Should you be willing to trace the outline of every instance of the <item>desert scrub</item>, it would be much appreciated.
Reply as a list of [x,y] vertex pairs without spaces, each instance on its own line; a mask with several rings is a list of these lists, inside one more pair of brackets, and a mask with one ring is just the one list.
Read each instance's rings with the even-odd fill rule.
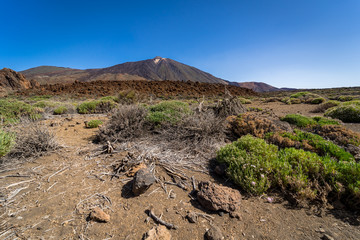
[[336,98],[338,101],[345,102],[354,100],[354,97],[352,96],[339,96]]
[[341,146],[347,147],[348,145],[360,146],[360,134],[344,127],[339,125],[324,125],[322,126],[316,126],[311,129],[311,131],[327,139],[328,139]]
[[133,90],[122,90],[124,91],[120,91],[116,100],[115,101],[121,104],[135,104],[139,102],[144,99],[145,96],[140,93],[137,92]]
[[42,117],[41,116],[42,109],[34,107],[22,101],[20,101],[13,99],[0,99],[0,123],[4,124],[15,123],[19,121],[21,117],[26,117],[33,120],[36,120]]
[[14,144],[15,136],[13,133],[10,133],[5,131],[0,128],[0,158],[7,154],[10,151]]
[[30,101],[39,101],[46,100],[52,98],[52,96],[50,95],[34,95],[36,96],[32,96],[27,99]]
[[136,105],[120,105],[111,112],[111,116],[108,122],[99,128],[99,132],[96,137],[97,142],[104,142],[108,141],[113,142],[121,142],[143,136],[147,134],[147,123],[145,120],[148,113],[147,109],[143,107]]
[[323,156],[327,155],[336,159],[339,161],[354,161],[353,155],[346,151],[344,149],[330,141],[325,140],[324,138],[316,134],[311,133],[302,131],[297,129],[295,129],[293,133],[286,132],[269,134],[267,135],[267,139],[272,143],[284,148],[289,147],[293,147],[306,150],[306,151],[310,151],[315,152]]
[[284,117],[280,119],[283,121],[285,121],[291,124],[293,124],[300,128],[303,127],[307,127],[317,125],[339,125],[339,122],[334,120],[322,117],[308,117],[297,114],[289,114]]
[[327,109],[340,105],[340,102],[335,100],[330,100],[328,101],[323,103],[316,107],[317,108],[312,111],[315,113],[324,113]]
[[315,153],[305,151],[300,149],[288,148],[278,150],[277,146],[265,142],[265,140],[246,135],[234,142],[220,149],[217,153],[217,162],[227,164],[226,174],[244,190],[250,193],[260,195],[265,193],[270,189],[279,189],[286,193],[290,191],[299,199],[320,200],[325,201],[329,193],[333,193],[332,195],[338,196],[345,200],[351,207],[360,208],[358,202],[356,206],[346,199],[350,199],[354,202],[359,201],[360,197],[359,193],[360,181],[358,180],[360,176],[360,164],[353,161],[348,162],[341,161],[337,162],[326,156],[321,157]]
[[96,128],[100,125],[104,123],[100,120],[91,120],[86,123],[86,128]]
[[251,100],[241,97],[239,97],[239,99],[242,105],[243,104],[250,104],[253,102]]
[[184,115],[187,115],[191,113],[191,111],[188,104],[184,102],[178,101],[164,101],[154,105],[152,105],[148,107],[149,112],[146,118],[147,120],[148,121],[154,124],[170,123],[173,124],[177,123]]
[[358,101],[353,101],[351,102],[346,102],[339,105],[339,106],[328,109],[325,113],[325,116],[328,116],[334,118],[339,119],[344,122],[353,123],[360,123],[360,102]]
[[40,101],[38,102],[37,102],[32,105],[33,107],[44,108],[54,108],[60,104],[59,102],[47,101]]
[[116,107],[116,103],[112,100],[107,100],[99,99],[101,100],[96,100],[92,101],[84,102],[78,105],[77,108],[78,113],[82,114],[99,113],[103,113],[107,112]]
[[307,103],[308,104],[319,104],[325,102],[326,100],[322,97],[320,95],[308,92],[300,92],[290,95],[290,98],[286,101],[290,101],[291,104]]
[[61,106],[59,107],[55,109],[54,109],[53,113],[55,114],[53,115],[61,115],[67,113],[68,109],[68,108],[64,106]]

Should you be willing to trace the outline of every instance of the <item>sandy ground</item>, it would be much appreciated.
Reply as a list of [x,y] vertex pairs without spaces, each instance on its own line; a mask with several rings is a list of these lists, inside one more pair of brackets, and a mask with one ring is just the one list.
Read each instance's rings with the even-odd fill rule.
[[[83,122],[92,119],[106,119],[106,116],[94,116],[74,115],[54,118],[44,121],[55,133],[64,148],[48,155],[29,162],[0,171],[0,239],[141,239],[144,233],[157,224],[145,212],[152,206],[155,213],[167,222],[172,223],[179,227],[175,230],[170,230],[173,239],[204,239],[204,232],[213,225],[220,227],[226,239],[300,239],[322,239],[325,233],[337,239],[360,239],[359,217],[342,209],[340,203],[337,210],[330,206],[320,211],[314,208],[292,208],[288,203],[273,195],[275,201],[269,204],[264,197],[254,197],[244,196],[241,202],[240,219],[232,218],[228,215],[205,211],[198,203],[189,197],[191,189],[185,190],[173,185],[166,185],[167,194],[159,183],[154,184],[142,195],[135,197],[130,192],[129,177],[111,178],[113,163],[122,159],[128,152],[92,156],[97,146],[91,142],[97,130],[85,128]],[[194,176],[197,181],[208,180],[237,188],[224,180],[206,172],[183,170],[188,177]],[[87,220],[89,213],[95,206],[99,206],[112,217],[109,223],[99,223]],[[306,115],[302,105],[284,106],[277,108],[271,103],[261,106],[272,108],[278,114],[285,114],[296,106],[296,112]],[[189,211],[209,214],[213,218],[209,220],[200,217],[196,223],[190,223],[185,217]],[[157,177],[167,182],[172,180],[160,166],[156,166],[155,171]],[[169,192],[175,193],[175,198],[169,197]]]

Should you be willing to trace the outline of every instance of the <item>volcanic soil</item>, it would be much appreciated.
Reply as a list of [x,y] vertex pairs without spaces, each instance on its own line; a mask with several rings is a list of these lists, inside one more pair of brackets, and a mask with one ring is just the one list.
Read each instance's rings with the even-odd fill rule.
[[[274,199],[272,203],[268,202],[265,196],[259,197],[243,196],[240,206],[240,219],[232,218],[226,213],[210,212],[202,208],[200,204],[189,196],[192,189],[190,181],[186,191],[174,185],[166,185],[167,194],[159,183],[153,184],[144,194],[134,197],[131,192],[131,176],[112,177],[113,171],[112,165],[126,156],[141,156],[132,150],[132,146],[128,146],[129,150],[110,154],[95,154],[100,147],[92,142],[97,130],[85,128],[84,121],[95,119],[108,120],[108,115],[75,115],[55,116],[42,122],[54,131],[63,148],[46,156],[14,166],[8,166],[0,171],[0,199],[7,200],[1,202],[0,223],[0,239],[142,239],[143,235],[158,224],[148,216],[147,212],[151,207],[155,214],[168,223],[175,224],[178,228],[169,230],[173,239],[204,239],[204,233],[213,225],[218,226],[227,239],[360,239],[359,217],[345,210],[340,204],[336,210],[331,206],[321,209],[311,208],[294,208],[286,201],[274,194],[269,196]],[[196,182],[203,181],[210,181],[235,188],[229,181],[206,171],[196,171],[181,169],[186,176],[195,178]],[[98,205],[112,218],[106,223],[90,221],[88,217],[92,209]],[[155,175],[164,182],[171,181],[171,178],[161,166],[155,164]],[[196,223],[190,223],[186,217],[189,212],[208,214],[208,218],[199,217]],[[282,106],[272,110],[284,113],[288,111]],[[297,111],[302,111],[299,104]]]

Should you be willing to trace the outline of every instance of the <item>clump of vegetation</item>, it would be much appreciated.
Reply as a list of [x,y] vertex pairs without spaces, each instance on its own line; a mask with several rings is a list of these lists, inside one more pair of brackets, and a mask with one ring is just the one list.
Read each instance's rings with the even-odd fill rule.
[[249,99],[243,98],[244,97],[239,97],[239,99],[242,105],[243,104],[250,104],[253,102]]
[[50,95],[34,95],[36,96],[32,96],[28,98],[28,100],[33,101],[39,101],[46,100],[52,98],[52,96]]
[[312,128],[312,131],[317,134],[338,144],[338,145],[346,147],[350,145],[350,144],[356,146],[360,146],[360,134],[352,131],[339,125],[324,125],[322,126],[316,126]]
[[117,99],[115,101],[121,104],[135,104],[141,101],[143,97],[143,96],[136,92],[137,91],[131,90],[126,90],[119,92]]
[[352,96],[338,96],[336,99],[341,102],[345,102],[354,100],[354,97]]
[[43,155],[50,151],[58,149],[61,147],[57,141],[54,133],[50,131],[46,126],[39,124],[34,124],[34,123],[29,126],[26,126],[27,131],[19,131],[16,135],[16,142],[14,146],[7,156],[13,159],[38,157]]
[[100,127],[99,132],[97,136],[97,141],[102,142],[110,141],[111,142],[119,141],[120,142],[143,136],[147,133],[146,118],[148,112],[146,108],[135,105],[121,105],[112,111],[112,114],[110,119],[107,123]]
[[13,99],[0,99],[0,123],[6,124],[19,122],[20,118],[25,117],[34,120],[41,118],[41,115],[42,109],[34,107],[22,101],[20,101]]
[[326,101],[324,98],[317,94],[312,93],[308,92],[299,92],[294,94],[293,94],[288,97],[283,98],[281,101],[287,104],[298,104],[302,103],[313,104],[320,104]]
[[61,106],[59,107],[55,109],[54,109],[53,113],[55,114],[53,115],[61,115],[67,113],[68,109],[68,108],[64,106]]
[[329,101],[328,101],[319,105],[320,106],[316,106],[318,107],[312,111],[315,113],[324,113],[327,109],[340,105],[340,102],[335,100],[331,100]]
[[188,104],[184,102],[178,101],[164,101],[154,105],[153,105],[148,108],[149,112],[147,117],[147,121],[156,124],[169,123],[174,124],[180,121],[183,116],[191,113],[191,111]]
[[96,128],[100,125],[104,123],[100,120],[91,120],[86,123],[86,128]]
[[280,120],[284,121],[288,122],[288,123],[296,125],[298,127],[307,127],[317,125],[339,125],[339,122],[334,120],[322,117],[308,117],[297,114],[289,114],[284,117]]
[[232,97],[232,96],[228,94],[223,100],[219,101],[215,107],[213,107],[213,110],[216,116],[221,118],[225,118],[229,116],[241,114],[246,112],[246,108],[242,105],[241,101],[236,97]]
[[36,103],[32,105],[32,106],[40,108],[54,108],[60,104],[61,103],[50,101],[40,101]]
[[101,100],[96,100],[92,101],[84,102],[78,105],[77,108],[78,113],[82,114],[101,113],[109,112],[111,110],[116,107],[116,103],[112,100],[105,99],[99,99]]
[[10,133],[5,131],[0,128],[0,158],[7,154],[12,148],[14,144],[15,136],[13,133]]
[[250,112],[248,113],[242,114],[239,116],[228,119],[231,127],[231,131],[238,137],[245,135],[250,134],[257,137],[264,138],[267,134],[271,132],[286,131],[292,132],[292,128],[288,123],[280,121],[277,117],[266,113],[258,112]]
[[334,118],[339,119],[344,122],[355,123],[360,123],[360,101],[349,101],[351,102],[346,102],[341,104],[338,106],[329,109],[325,112],[325,116],[328,116]]
[[346,151],[342,148],[330,141],[325,140],[324,138],[316,134],[311,133],[302,131],[297,129],[295,129],[293,133],[286,132],[282,132],[272,133],[267,135],[267,139],[272,143],[276,144],[277,146],[284,147],[292,147],[309,151],[315,152],[323,156],[328,155],[335,158],[340,161],[354,161],[353,155]]
[[337,196],[344,200],[347,205],[356,209],[359,209],[360,191],[360,183],[358,180],[360,176],[360,164],[353,161],[335,161],[327,156],[321,157],[315,153],[307,152],[301,149],[287,148],[279,150],[276,146],[265,142],[265,140],[246,135],[231,144],[229,144],[219,150],[217,154],[217,162],[226,164],[227,168],[226,172],[229,177],[244,190],[250,193],[260,195],[265,193],[270,189],[279,189],[286,193],[290,193],[299,200],[304,199],[325,201],[329,195],[333,196]]

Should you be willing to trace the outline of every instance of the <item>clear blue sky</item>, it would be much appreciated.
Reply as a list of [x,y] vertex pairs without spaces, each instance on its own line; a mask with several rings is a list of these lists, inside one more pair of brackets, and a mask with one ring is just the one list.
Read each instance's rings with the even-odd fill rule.
[[219,77],[232,81],[260,81],[279,87],[316,88],[348,86],[360,86],[360,0],[196,0],[118,1],[34,0],[30,1],[10,0],[2,0],[0,18],[0,68],[8,67],[18,71],[42,65],[60,66],[84,69],[106,67],[125,62],[142,60],[160,56],[170,58],[198,68]]

